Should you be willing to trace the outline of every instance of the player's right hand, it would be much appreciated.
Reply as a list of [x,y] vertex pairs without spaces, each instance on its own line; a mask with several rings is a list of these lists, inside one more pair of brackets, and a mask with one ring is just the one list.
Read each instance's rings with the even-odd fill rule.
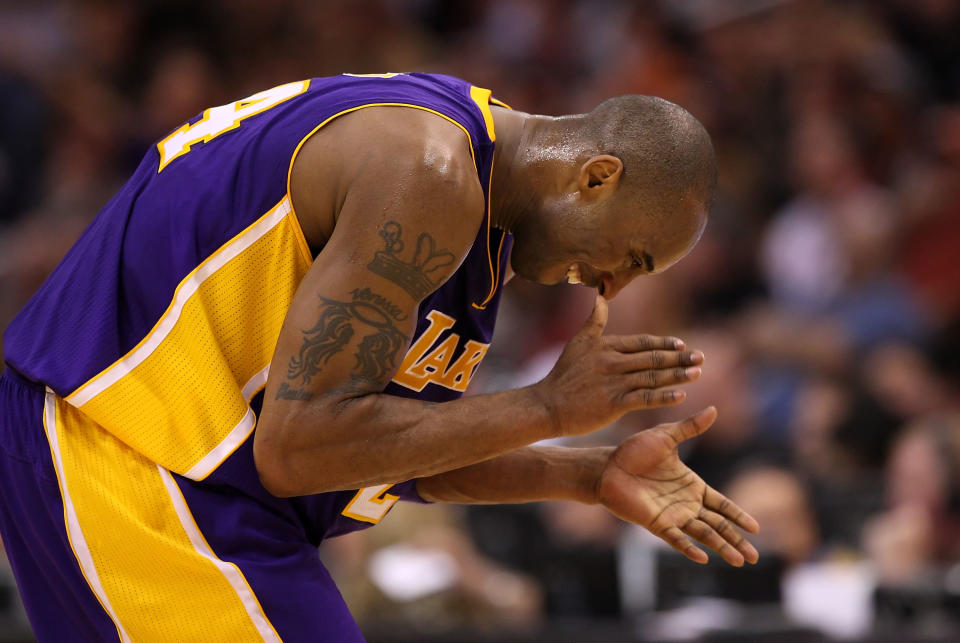
[[678,445],[703,433],[715,422],[718,413],[714,407],[709,407],[681,421],[663,424],[630,436],[611,454],[596,484],[596,500],[619,518],[643,526],[695,562],[706,563],[709,556],[689,539],[694,539],[718,553],[728,563],[738,567],[746,563],[756,563],[759,557],[757,550],[735,527],[740,528],[752,534],[758,533],[759,526],[756,520],[733,502],[709,486],[678,458]]
[[584,326],[568,343],[551,372],[533,387],[550,412],[558,436],[578,435],[592,432],[610,424],[629,411],[681,403],[685,397],[685,392],[670,387],[692,381],[699,378],[703,355],[700,351],[687,351],[683,341],[677,338],[646,335],[603,336],[608,312],[606,299],[598,295],[592,312]]

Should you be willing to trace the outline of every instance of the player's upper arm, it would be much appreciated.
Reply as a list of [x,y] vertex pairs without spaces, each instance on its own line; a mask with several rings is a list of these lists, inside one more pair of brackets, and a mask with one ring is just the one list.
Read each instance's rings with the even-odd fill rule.
[[[336,405],[350,398],[381,391],[394,375],[416,328],[418,304],[452,275],[467,254],[484,216],[484,199],[466,137],[458,128],[430,114],[389,114],[388,122],[407,122],[407,127],[380,127],[384,119],[372,119],[363,132],[355,132],[356,149],[345,150],[343,173],[316,166],[294,176],[314,176],[316,181],[340,180],[338,211],[332,233],[300,285],[289,310],[275,350],[258,427],[258,438],[281,435],[309,409],[312,420],[336,421]],[[323,213],[303,212],[298,204],[297,217],[323,216]],[[329,435],[336,440],[337,427],[330,427]],[[393,108],[395,113],[415,111]]]

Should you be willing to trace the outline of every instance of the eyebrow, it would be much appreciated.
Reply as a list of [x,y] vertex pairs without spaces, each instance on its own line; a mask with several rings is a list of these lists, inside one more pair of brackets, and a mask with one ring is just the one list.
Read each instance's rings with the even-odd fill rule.
[[654,261],[651,255],[646,252],[642,252],[642,258],[648,272],[653,272],[655,268],[654,265]]

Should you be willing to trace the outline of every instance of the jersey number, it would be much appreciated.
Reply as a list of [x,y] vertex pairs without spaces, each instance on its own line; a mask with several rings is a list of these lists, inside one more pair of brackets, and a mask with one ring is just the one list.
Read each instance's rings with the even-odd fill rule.
[[271,108],[306,91],[309,85],[308,80],[284,84],[255,94],[249,97],[233,103],[207,109],[200,120],[193,124],[185,124],[157,144],[160,159],[158,173],[164,169],[171,161],[189,152],[192,146],[199,142],[207,143],[214,138],[239,126],[242,120]]
[[386,484],[360,489],[342,512],[343,515],[354,519],[375,524],[380,521],[398,499],[395,495],[384,493],[393,485]]

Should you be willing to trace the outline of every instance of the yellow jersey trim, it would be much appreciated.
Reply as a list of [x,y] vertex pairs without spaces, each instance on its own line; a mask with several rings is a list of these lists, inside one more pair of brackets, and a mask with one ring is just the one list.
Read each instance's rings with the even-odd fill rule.
[[487,203],[487,223],[486,238],[488,262],[491,278],[491,286],[487,296],[483,301],[479,303],[473,302],[472,305],[475,309],[484,310],[494,296],[499,286],[500,276],[500,257],[502,250],[504,236],[501,234],[500,247],[498,248],[496,264],[494,264],[490,247],[490,236],[492,212],[491,213],[492,193],[492,184],[494,164],[491,158],[490,176],[488,180]]
[[184,477],[199,481],[203,480],[219,467],[247,438],[256,426],[256,417],[249,405],[252,399],[265,388],[269,372],[269,364],[251,378],[243,388],[242,395],[248,406],[247,410],[244,416],[219,444],[203,456],[200,460],[184,473]]
[[265,384],[276,341],[297,286],[310,265],[300,253],[287,198],[212,254],[178,285],[168,309],[137,346],[68,397],[67,401],[139,453],[171,471],[194,480],[203,480],[245,441],[255,428],[256,419],[249,402]]
[[[64,398],[68,402],[76,406],[81,406],[127,374],[138,363],[142,362],[165,337],[169,333],[185,303],[194,293],[199,284],[269,231],[282,222],[283,218],[293,212],[288,197],[284,197],[280,202],[234,237],[222,245],[180,281],[167,308],[144,338],[124,355]],[[154,344],[147,353],[137,359],[148,344]],[[105,384],[99,382],[109,376],[112,381]],[[245,242],[238,248],[234,242],[241,240]],[[137,363],[129,365],[130,360]]]
[[[293,220],[296,224],[300,238],[304,238],[298,216],[295,211],[292,200],[291,183],[292,170],[295,162],[303,145],[316,133],[323,127],[335,119],[349,113],[370,107],[405,107],[428,112],[438,116],[455,125],[462,130],[468,139],[471,158],[476,167],[476,161],[473,149],[473,142],[469,132],[464,126],[452,118],[442,113],[432,109],[414,104],[395,102],[379,102],[359,105],[333,114],[321,122],[302,138],[292,153],[287,173],[286,196],[290,203],[290,208]],[[307,246],[305,239],[303,246]]]
[[[472,305],[475,309],[484,310],[496,293],[500,284],[500,260],[504,238],[501,236],[495,265],[491,252],[490,243],[490,228],[492,224],[492,214],[491,210],[492,196],[493,160],[491,159],[490,175],[488,183],[487,198],[487,229],[486,233],[488,261],[491,279],[491,288],[485,299],[479,303],[473,301]],[[493,97],[490,90],[471,85],[470,93],[471,98],[477,105],[482,113],[490,140],[496,141],[494,121],[489,105],[492,103],[512,110],[507,104]]]
[[471,85],[470,92],[471,98],[478,106],[483,116],[488,135],[491,141],[495,141],[496,137],[493,117],[489,107],[492,92],[490,90]]

